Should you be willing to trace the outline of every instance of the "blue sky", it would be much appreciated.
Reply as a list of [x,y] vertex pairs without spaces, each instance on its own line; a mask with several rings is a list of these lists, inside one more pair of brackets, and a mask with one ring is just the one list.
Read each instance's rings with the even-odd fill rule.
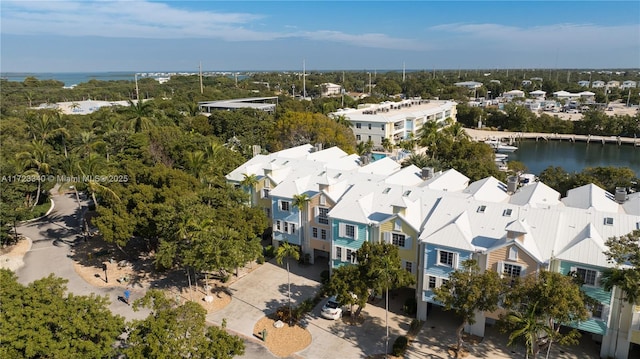
[[401,69],[404,64],[407,69],[578,68],[640,68],[640,1],[445,1],[154,1],[133,0],[125,1],[22,1],[1,0],[0,5],[0,72],[168,71],[195,71],[201,61],[204,70],[300,70],[304,59],[307,70],[370,70]]

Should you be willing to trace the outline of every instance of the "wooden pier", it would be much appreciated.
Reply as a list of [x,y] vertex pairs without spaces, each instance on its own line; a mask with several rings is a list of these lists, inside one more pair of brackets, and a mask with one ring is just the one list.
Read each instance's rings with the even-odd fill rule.
[[631,145],[635,147],[640,147],[640,138],[634,138],[615,136],[583,135],[571,134],[545,133],[508,132],[498,131],[493,131],[470,129],[465,129],[466,133],[473,139],[477,141],[494,140],[500,140],[506,143],[512,144],[523,139],[539,141],[557,141],[580,142],[604,144]]

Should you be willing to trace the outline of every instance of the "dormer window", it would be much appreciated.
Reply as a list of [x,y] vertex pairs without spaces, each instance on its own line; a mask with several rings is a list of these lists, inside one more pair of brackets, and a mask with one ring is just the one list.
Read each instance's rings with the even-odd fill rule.
[[503,212],[503,216],[510,217],[512,214],[512,209],[505,209]]
[[607,225],[613,225],[614,221],[615,220],[611,217],[605,217],[604,220],[604,224]]
[[403,195],[405,197],[409,196],[411,192],[411,190],[408,190],[404,192]]
[[390,193],[388,192],[392,189],[389,187],[388,187],[384,189],[382,193],[385,194]]
[[335,175],[335,176],[333,177],[337,179],[338,177],[339,179],[342,174],[343,173],[341,173],[339,173]]
[[484,213],[486,209],[486,206],[484,205],[482,205],[478,207],[477,210],[478,213]]

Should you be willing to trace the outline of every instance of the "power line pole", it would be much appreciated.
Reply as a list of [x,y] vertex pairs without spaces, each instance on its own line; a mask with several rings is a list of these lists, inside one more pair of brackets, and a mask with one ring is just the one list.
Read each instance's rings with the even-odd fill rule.
[[201,63],[200,61],[199,68],[199,75],[200,87],[200,91],[202,95],[203,93],[203,85],[202,72],[202,68]]

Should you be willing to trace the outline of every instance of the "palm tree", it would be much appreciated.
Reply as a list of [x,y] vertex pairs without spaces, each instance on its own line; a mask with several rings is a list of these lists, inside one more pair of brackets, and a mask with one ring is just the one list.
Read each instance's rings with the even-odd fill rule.
[[300,226],[299,231],[301,235],[301,239],[300,243],[303,244],[306,239],[306,225],[308,218],[308,205],[311,200],[309,196],[305,193],[301,193],[303,194],[298,194],[293,196],[292,206],[298,208],[301,214],[300,219]]
[[33,177],[37,181],[37,188],[36,197],[31,210],[33,210],[38,203],[41,191],[42,183],[42,176],[47,174],[51,171],[51,167],[48,161],[49,149],[42,140],[38,141],[34,140],[30,145],[31,149],[27,152],[21,152],[16,155],[16,159],[22,162],[22,166],[26,171],[23,175]]
[[291,297],[290,278],[289,258],[293,258],[295,260],[299,260],[300,254],[298,248],[295,246],[291,245],[287,242],[282,242],[278,247],[276,254],[276,260],[279,265],[283,264],[284,259],[286,259],[287,274],[288,286],[288,295],[289,317],[289,325],[291,325],[292,315]]
[[152,115],[152,111],[151,102],[147,101],[139,100],[135,102],[131,100],[128,100],[129,103],[128,112],[130,114],[128,120],[128,127],[135,132],[142,132],[147,130],[153,126],[154,122],[150,116]]
[[382,140],[381,144],[383,148],[384,148],[386,152],[391,152],[392,148],[393,150],[393,145],[390,140],[390,139],[386,137]]
[[102,157],[95,153],[91,153],[85,159],[77,163],[76,165],[82,176],[82,181],[86,184],[87,188],[90,193],[96,209],[98,208],[98,202],[96,197],[96,193],[106,196],[118,202],[121,201],[119,197],[114,191],[100,183],[101,181],[101,177],[95,176],[100,174],[105,168]]
[[434,156],[440,136],[438,124],[434,121],[427,121],[420,130],[420,144],[427,147],[431,153],[432,157]]
[[255,185],[259,183],[257,176],[254,174],[243,174],[244,177],[240,184],[242,186],[247,190],[249,191],[250,197],[250,205],[252,206],[254,205],[255,189]]
[[195,151],[193,152],[187,152],[186,157],[186,166],[190,174],[199,179],[201,178],[204,170],[208,164],[208,160],[204,151]]
[[544,321],[540,321],[536,312],[537,302],[530,307],[528,305],[523,312],[511,312],[506,316],[505,320],[513,329],[509,336],[507,345],[513,345],[518,340],[524,340],[526,349],[525,359],[529,359],[529,354],[532,354],[534,359],[536,358],[540,348],[541,341],[546,338],[550,337],[554,334],[552,329]]
[[337,115],[339,116],[335,116],[334,118],[337,123],[346,127],[349,128],[353,127],[353,123],[344,115]]

